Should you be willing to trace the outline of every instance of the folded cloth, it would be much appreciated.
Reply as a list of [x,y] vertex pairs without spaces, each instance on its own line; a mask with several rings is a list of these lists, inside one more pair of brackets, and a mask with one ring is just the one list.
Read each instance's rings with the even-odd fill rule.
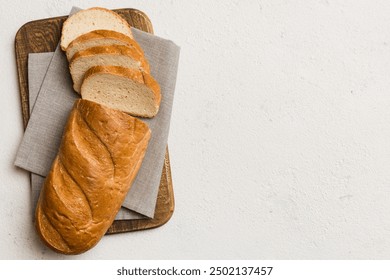
[[[53,56],[53,53],[39,53],[37,54],[29,54],[28,59],[28,76],[29,98],[29,111],[31,116],[33,107],[35,103],[40,88],[43,80],[46,74],[48,67]],[[34,213],[39,196],[41,187],[42,187],[45,178],[39,175],[30,172],[31,185],[32,195],[32,212]],[[33,218],[35,217],[33,214]]]
[[[150,127],[152,134],[144,160],[132,187],[125,199],[123,206],[144,216],[153,218],[166,149],[178,66],[180,48],[171,41],[132,28],[134,37],[143,49],[151,67],[151,73],[160,85],[162,97],[159,113],[152,119],[143,119]],[[15,165],[41,176],[45,177],[50,170],[53,161],[58,151],[64,127],[71,109],[75,100],[81,97],[72,90],[72,83],[65,54],[57,46],[39,91],[28,125],[16,156]]]
[[[51,60],[53,56],[54,52],[50,52],[46,53],[30,53],[28,57],[28,68],[29,94],[30,114],[32,113],[32,109],[38,95],[38,93],[46,73]],[[32,173],[30,173],[31,179],[32,201],[32,210],[34,214],[37,203],[39,197],[40,191],[43,185],[45,177]],[[115,220],[121,220],[142,219],[146,217],[142,215],[121,206],[121,208],[116,216]],[[32,215],[33,219],[36,216]]]

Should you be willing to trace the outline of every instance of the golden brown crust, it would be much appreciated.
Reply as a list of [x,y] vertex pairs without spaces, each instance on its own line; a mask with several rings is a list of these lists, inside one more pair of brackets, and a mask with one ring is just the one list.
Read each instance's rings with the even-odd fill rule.
[[159,106],[161,102],[161,92],[160,87],[156,80],[149,74],[145,72],[142,72],[143,77],[144,81],[144,84],[150,88],[153,92],[155,96],[156,100],[157,106]]
[[148,63],[144,58],[144,56],[139,53],[136,49],[129,47],[121,45],[110,45],[106,46],[98,46],[89,48],[75,53],[70,62],[70,68],[77,59],[98,55],[121,55],[130,57],[135,60],[140,62],[142,68],[145,72],[150,73],[150,67]]
[[[102,30],[95,30],[84,34],[80,36],[75,39],[68,45],[67,50],[67,51],[75,46],[79,45],[91,40],[97,40],[112,39],[117,40],[122,42],[126,45],[130,47],[132,47],[137,51],[138,51],[141,57],[144,57],[144,53],[142,49],[138,43],[132,38],[129,37],[122,33],[111,30],[106,30],[100,29]],[[71,60],[71,57],[68,57],[69,60]]]
[[111,10],[105,8],[99,7],[92,7],[88,9],[82,10],[68,17],[67,21],[66,19],[65,21],[62,28],[61,37],[61,43],[60,45],[62,50],[65,51],[68,46],[63,45],[64,31],[63,33],[64,30],[71,20],[72,17],[77,15],[79,16],[83,14],[84,13],[86,13],[91,10],[100,10],[111,14],[120,21],[126,26],[128,27],[129,33],[130,34],[132,34],[131,29],[131,28],[128,22],[118,14],[115,12]]
[[[84,76],[84,81],[96,74],[107,74],[114,75],[131,79],[139,83],[144,84],[151,89],[154,95],[155,99],[155,105],[159,108],[161,101],[161,90],[159,85],[157,81],[148,73],[135,69],[118,66],[96,66],[91,68],[86,72]],[[146,115],[142,117],[147,117]],[[81,92],[82,94],[82,89]]]
[[46,179],[40,195],[36,210],[36,228],[43,241],[55,251],[66,254],[79,254],[95,246],[105,233],[113,221],[141,165],[150,137],[150,130],[145,123],[124,113],[87,100],[77,100],[69,117],[58,154]]
[[92,67],[85,73],[84,78],[85,79],[86,79],[96,74],[104,74],[102,73],[109,74],[124,77],[131,79],[139,83],[144,83],[144,79],[141,71],[135,69],[118,66],[94,66],[96,67]]

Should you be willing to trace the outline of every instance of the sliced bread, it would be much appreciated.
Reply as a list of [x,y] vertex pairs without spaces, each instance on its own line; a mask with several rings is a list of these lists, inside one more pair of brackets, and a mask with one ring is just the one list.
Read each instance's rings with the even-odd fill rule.
[[136,69],[126,68],[118,66],[97,66],[89,69],[86,73],[81,89],[81,95],[83,99],[90,100],[127,113],[133,116],[145,117],[149,118],[153,117],[157,114],[161,100],[160,88],[158,84],[151,75],[142,71]]
[[111,45],[109,46],[99,46],[80,51],[74,55],[69,64],[70,72],[72,77],[74,90],[79,93],[85,72],[90,68],[94,66],[120,66],[142,70],[148,73],[150,72],[149,65],[147,62],[139,52],[133,48],[121,45]]
[[118,14],[110,10],[103,8],[97,7],[86,9],[87,10],[82,10],[70,16],[64,23],[62,28],[61,45],[61,49],[65,51],[70,43],[76,38],[83,34],[87,33],[94,30],[104,29],[109,30],[113,30],[124,34],[132,38],[132,34],[131,29],[127,21]]
[[118,45],[124,45],[129,47],[133,47],[135,49],[139,52],[141,56],[144,56],[143,50],[135,40],[121,33],[115,31],[109,30],[96,30],[89,32],[78,37],[71,42],[67,48],[66,53],[68,61],[70,61],[74,54],[85,49],[97,46]]

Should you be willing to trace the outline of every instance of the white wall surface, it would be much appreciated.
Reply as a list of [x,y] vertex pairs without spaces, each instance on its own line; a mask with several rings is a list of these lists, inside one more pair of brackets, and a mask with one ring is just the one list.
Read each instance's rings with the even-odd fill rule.
[[[130,1],[75,0],[9,1],[1,0],[0,19],[0,123],[0,259],[298,259],[390,259],[390,1],[329,0],[305,1],[260,0],[200,1]],[[28,174],[12,166],[23,131],[14,50],[14,38],[18,29],[28,21],[67,14],[73,5],[81,7],[102,6],[109,8],[137,8],[149,15],[157,35],[173,40],[182,48],[169,142],[176,206],[172,220],[158,229],[104,237],[95,248],[82,255],[70,257],[55,254],[41,244],[32,225]]]

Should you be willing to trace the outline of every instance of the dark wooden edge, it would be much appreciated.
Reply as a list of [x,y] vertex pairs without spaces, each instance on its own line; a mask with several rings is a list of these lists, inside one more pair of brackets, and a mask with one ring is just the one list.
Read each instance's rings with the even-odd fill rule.
[[[128,232],[155,228],[163,225],[169,221],[173,214],[175,205],[174,200],[173,187],[168,148],[167,146],[161,181],[166,180],[167,188],[166,192],[170,193],[168,203],[161,206],[158,199],[156,205],[155,217],[152,219],[128,220],[119,220],[114,222],[109,229],[106,234],[111,234]],[[68,16],[58,16],[60,17],[49,18],[31,21],[26,23],[20,27],[15,36],[15,53],[16,57],[18,82],[19,88],[24,129],[26,129],[29,118],[28,78],[27,69],[28,54],[35,51],[25,49],[22,45],[25,40],[26,33],[25,31],[30,25],[49,21],[53,22],[60,21],[62,29],[62,24]],[[129,21],[130,25],[143,31],[153,34],[153,26],[148,16],[142,11],[135,9],[126,8],[124,9],[116,9],[115,11],[126,18]],[[159,207],[165,207],[162,216],[159,212]],[[158,197],[162,195],[163,188],[160,187]],[[132,14],[131,18],[127,17],[126,14]],[[45,50],[49,52],[54,50]]]

